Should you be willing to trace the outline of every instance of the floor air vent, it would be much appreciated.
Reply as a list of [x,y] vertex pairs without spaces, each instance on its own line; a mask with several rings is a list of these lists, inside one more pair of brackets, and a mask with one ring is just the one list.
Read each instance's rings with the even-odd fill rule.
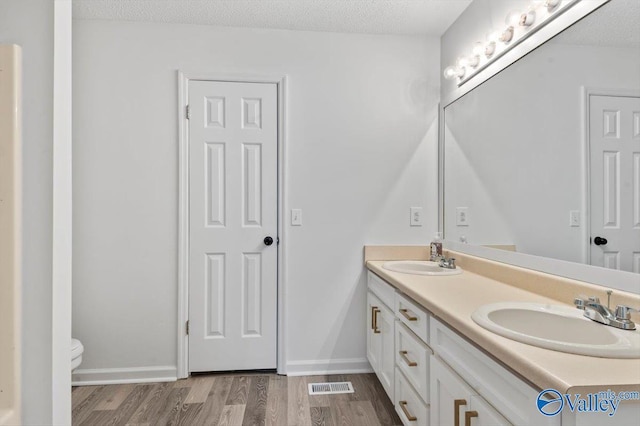
[[354,389],[351,382],[331,382],[329,383],[311,383],[308,385],[309,391],[309,395],[318,395],[335,394],[350,393],[354,393]]

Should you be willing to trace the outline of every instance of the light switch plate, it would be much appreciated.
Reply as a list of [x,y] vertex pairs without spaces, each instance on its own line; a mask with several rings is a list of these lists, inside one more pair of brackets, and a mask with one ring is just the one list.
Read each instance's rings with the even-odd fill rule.
[[580,211],[578,210],[574,210],[570,211],[570,219],[569,223],[570,227],[580,227]]
[[456,210],[456,225],[459,226],[469,226],[469,216],[468,207],[457,207]]
[[302,210],[300,209],[292,209],[291,212],[291,225],[294,226],[302,226]]
[[410,210],[410,226],[422,226],[423,223],[422,218],[422,207],[411,207]]

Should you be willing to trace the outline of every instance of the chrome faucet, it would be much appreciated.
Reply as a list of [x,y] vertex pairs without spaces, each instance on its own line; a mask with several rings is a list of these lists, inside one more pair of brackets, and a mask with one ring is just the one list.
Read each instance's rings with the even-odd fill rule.
[[443,256],[439,261],[439,266],[446,269],[456,269],[455,260],[455,258],[447,258]]
[[636,324],[630,320],[630,311],[637,311],[639,310],[622,305],[617,305],[615,312],[608,307],[601,304],[598,297],[589,297],[586,299],[580,297],[574,299],[574,305],[579,309],[584,310],[584,316],[592,320],[606,325],[625,330],[636,330]]

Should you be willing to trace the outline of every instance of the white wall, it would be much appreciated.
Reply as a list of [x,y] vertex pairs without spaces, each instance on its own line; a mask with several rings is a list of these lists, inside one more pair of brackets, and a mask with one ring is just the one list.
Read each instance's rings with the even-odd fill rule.
[[23,208],[22,224],[23,228],[22,349],[22,423],[27,424],[52,424],[52,332],[51,328],[52,310],[52,176],[53,88],[53,42],[54,26],[52,1],[30,0],[1,0],[0,5],[0,42],[20,44],[23,50]]
[[[445,109],[446,126],[445,165],[445,236],[455,241],[464,234],[472,244],[515,244],[520,252],[576,262],[583,262],[584,233],[581,227],[569,227],[569,210],[581,210],[583,227],[587,219],[582,209],[585,198],[584,190],[583,87],[640,90],[640,56],[635,48],[617,48],[560,44],[554,40],[530,54]],[[466,206],[470,208],[470,227],[458,227],[455,223],[455,207]]]
[[[84,369],[115,369],[176,365],[177,265],[177,71],[288,75],[287,122],[287,205],[303,209],[304,226],[288,228],[286,308],[288,370],[298,372],[327,367],[316,360],[341,360],[332,367],[360,368],[365,365],[365,276],[362,264],[362,245],[377,243],[426,243],[437,228],[437,107],[439,88],[439,40],[408,37],[240,29],[185,25],[87,21],[74,21],[74,334],[86,344]],[[409,206],[424,206],[424,227],[409,228]]]

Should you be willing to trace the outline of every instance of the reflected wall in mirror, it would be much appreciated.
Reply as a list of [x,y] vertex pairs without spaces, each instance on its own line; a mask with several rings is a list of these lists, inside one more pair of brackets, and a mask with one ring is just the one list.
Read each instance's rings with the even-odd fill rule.
[[640,0],[612,0],[489,80],[444,108],[444,227],[446,239],[478,245],[494,245],[528,254],[636,272],[640,272],[640,30]]

